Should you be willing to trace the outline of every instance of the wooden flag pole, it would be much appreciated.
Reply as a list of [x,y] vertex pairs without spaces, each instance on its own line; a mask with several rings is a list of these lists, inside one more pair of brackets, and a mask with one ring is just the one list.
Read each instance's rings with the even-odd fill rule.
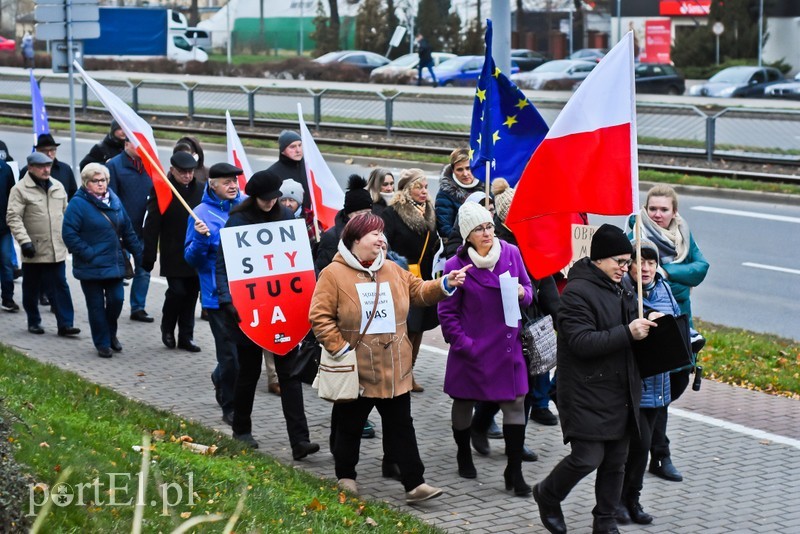
[[643,290],[641,274],[641,263],[642,259],[641,250],[641,214],[637,213],[635,216],[634,234],[636,242],[637,281],[638,307],[638,318],[644,318],[643,311]]

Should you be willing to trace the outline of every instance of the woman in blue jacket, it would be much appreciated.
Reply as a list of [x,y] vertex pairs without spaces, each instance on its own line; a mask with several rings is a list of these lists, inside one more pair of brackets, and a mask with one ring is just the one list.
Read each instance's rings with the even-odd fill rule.
[[103,358],[111,358],[112,351],[119,352],[123,349],[117,337],[117,322],[124,302],[123,280],[125,276],[127,260],[123,248],[131,253],[137,266],[142,260],[142,246],[135,233],[129,218],[116,194],[108,188],[109,172],[105,166],[97,163],[89,163],[81,172],[82,186],[70,201],[64,216],[62,231],[63,240],[73,257],[73,276],[80,281],[86,301],[92,338],[99,356]]

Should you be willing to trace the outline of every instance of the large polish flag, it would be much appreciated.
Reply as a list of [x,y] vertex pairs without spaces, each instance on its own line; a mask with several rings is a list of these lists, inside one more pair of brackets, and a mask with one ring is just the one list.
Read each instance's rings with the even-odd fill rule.
[[334,226],[336,213],[342,209],[344,204],[344,193],[323,158],[313,138],[304,121],[300,104],[298,104],[298,113],[306,172],[313,210],[316,218],[325,230]]
[[227,157],[228,163],[243,170],[243,174],[238,176],[238,181],[239,189],[243,192],[248,181],[253,173],[242,144],[233,124],[229,113],[226,109],[226,127],[227,149]]
[[577,221],[577,213],[592,213],[606,215],[626,215],[638,212],[638,166],[633,49],[633,36],[630,31],[601,61],[574,93],[529,161],[522,174],[506,222],[516,237],[527,266],[534,277],[539,278],[556,273],[570,262],[572,254],[571,237],[571,224]]
[[158,149],[154,138],[152,129],[147,122],[138,115],[118,97],[87,74],[76,60],[73,64],[87,84],[124,131],[128,140],[134,145],[137,153],[141,159],[145,170],[153,182],[154,187],[160,212],[164,213],[172,200],[173,195],[158,157]]

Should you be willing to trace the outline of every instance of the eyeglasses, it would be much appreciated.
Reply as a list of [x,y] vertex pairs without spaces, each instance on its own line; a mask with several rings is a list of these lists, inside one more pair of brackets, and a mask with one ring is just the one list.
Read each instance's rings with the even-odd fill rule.
[[616,258],[611,257],[610,259],[616,262],[620,268],[625,267],[629,267],[632,265],[633,261],[632,259]]
[[488,233],[492,232],[494,228],[494,224],[490,223],[484,225],[482,225],[475,228],[470,232],[474,233]]
[[107,179],[103,178],[99,179],[92,179],[88,180],[89,183],[96,184],[101,184],[106,183],[109,181]]

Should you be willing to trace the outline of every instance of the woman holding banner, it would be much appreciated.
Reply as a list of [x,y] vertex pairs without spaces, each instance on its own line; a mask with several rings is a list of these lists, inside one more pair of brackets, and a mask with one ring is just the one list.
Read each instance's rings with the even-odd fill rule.
[[[219,305],[226,315],[226,327],[236,342],[239,367],[234,393],[233,437],[251,448],[258,448],[258,442],[253,438],[251,416],[256,388],[262,366],[262,348],[245,336],[238,325],[242,320],[232,302],[225,265],[223,249],[219,248],[217,257],[216,274]],[[294,459],[299,460],[319,451],[319,445],[310,441],[304,406],[301,380],[294,371],[297,347],[284,356],[275,356],[275,365],[281,392],[281,402]],[[244,189],[248,197],[231,211],[225,228],[263,223],[292,220],[294,215],[285,207],[278,203],[281,193],[282,178],[273,172],[266,170],[254,173]]]
[[[361,394],[355,401],[336,405],[339,415],[333,447],[336,474],[340,489],[357,494],[356,471],[363,427],[367,417],[374,406],[382,417],[384,445],[392,459],[398,463],[407,504],[413,504],[439,496],[443,490],[426,484],[423,477],[424,466],[420,457],[411,413],[410,392],[412,385],[412,347],[406,328],[406,317],[410,306],[432,306],[463,284],[467,268],[451,272],[442,280],[423,281],[384,257],[383,219],[371,213],[351,218],[345,227],[333,262],[321,272],[311,303],[310,320],[317,339],[333,356],[342,355],[351,350],[351,344],[361,337],[356,349]],[[376,289],[379,303],[372,320],[367,325],[366,308],[374,308]]]

